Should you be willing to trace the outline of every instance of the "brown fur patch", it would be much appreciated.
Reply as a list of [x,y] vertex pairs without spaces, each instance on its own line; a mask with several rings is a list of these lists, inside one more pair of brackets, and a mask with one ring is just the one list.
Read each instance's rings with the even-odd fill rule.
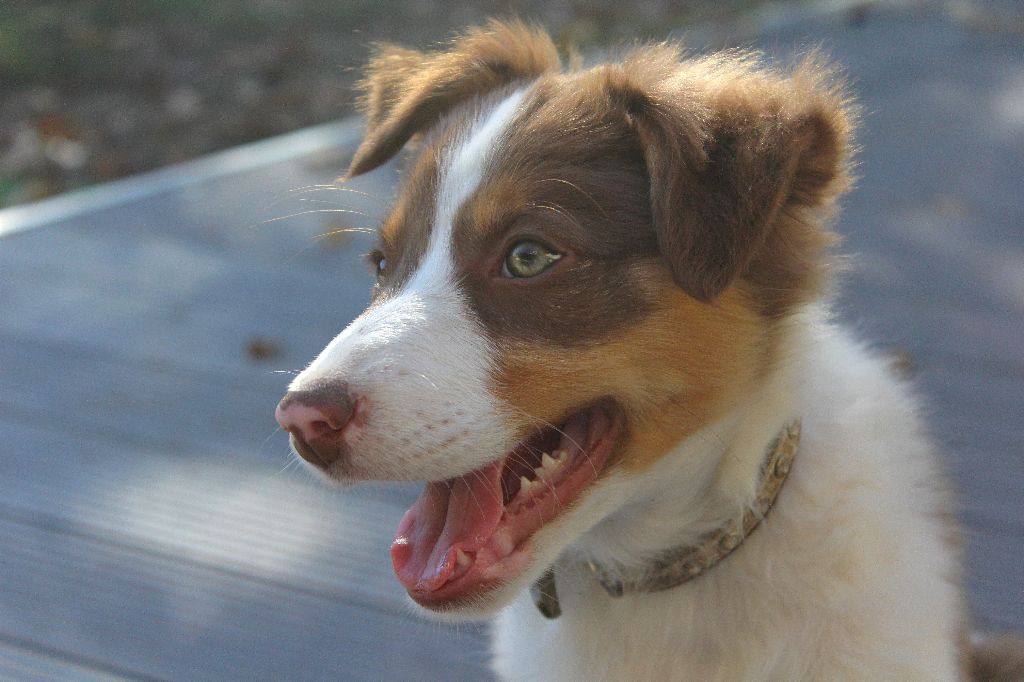
[[821,211],[847,186],[846,159],[851,124],[848,104],[842,90],[828,83],[829,72],[811,56],[788,77],[759,68],[755,55],[735,53],[682,61],[677,49],[665,45],[639,50],[608,71],[608,88],[618,98],[635,130],[646,160],[651,184],[652,217],[659,243],[679,285],[697,299],[712,300],[740,274],[761,286],[766,311],[777,315],[815,293],[821,272],[820,253],[832,241],[829,233],[821,228]]
[[[584,105],[579,89],[569,88],[566,96],[551,96],[543,80],[527,95],[522,114],[514,121],[501,145],[495,149],[481,185],[456,216],[453,239],[456,264],[472,307],[496,343],[504,339],[541,340],[563,346],[577,346],[607,337],[644,314],[649,306],[633,280],[637,266],[660,259],[650,228],[643,163],[626,129],[609,121],[606,113]],[[541,241],[564,256],[547,274],[529,280],[501,277],[501,264],[509,248],[521,240]],[[564,122],[567,110],[576,110],[573,135],[565,135]]]
[[411,137],[428,129],[456,105],[516,81],[534,78],[545,72],[559,68],[560,62],[556,49],[546,33],[517,22],[506,23],[493,21],[483,27],[471,29],[452,43],[448,51],[427,54],[391,45],[379,45],[359,86],[364,93],[359,103],[367,119],[367,128],[363,141],[355,154],[348,173],[352,177],[372,170],[396,154]]
[[387,266],[378,279],[375,294],[397,290],[411,275],[428,245],[435,211],[440,172],[437,156],[432,154],[421,154],[407,174],[396,203],[382,225],[379,232],[378,247],[386,259]]

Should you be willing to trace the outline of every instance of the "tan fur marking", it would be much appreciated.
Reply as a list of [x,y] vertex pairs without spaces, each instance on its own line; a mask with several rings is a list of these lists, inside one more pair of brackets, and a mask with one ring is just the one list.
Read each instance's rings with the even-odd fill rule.
[[512,343],[502,348],[495,382],[497,395],[522,412],[522,427],[531,426],[530,417],[555,423],[583,405],[608,395],[614,397],[625,411],[630,439],[619,446],[618,464],[633,471],[645,468],[742,397],[743,389],[753,380],[758,362],[758,343],[764,331],[764,322],[751,308],[751,303],[737,286],[726,291],[713,307],[699,303],[675,287],[667,270],[653,267],[643,275],[650,289],[658,290],[653,298],[664,301],[642,321],[609,341],[572,350],[558,349],[538,344]]

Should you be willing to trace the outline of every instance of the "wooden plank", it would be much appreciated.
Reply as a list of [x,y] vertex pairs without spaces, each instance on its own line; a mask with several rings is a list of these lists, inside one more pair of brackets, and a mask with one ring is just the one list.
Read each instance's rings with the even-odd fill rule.
[[241,457],[231,460],[198,452],[159,451],[128,446],[116,439],[76,437],[74,448],[67,448],[68,433],[0,420],[0,429],[5,439],[5,456],[0,459],[0,517],[57,530],[65,534],[97,539],[122,548],[256,579],[321,596],[403,612],[405,595],[392,575],[387,549],[400,517],[418,493],[417,486],[372,487],[334,491],[294,467],[290,470]]
[[110,682],[116,680],[140,679],[141,676],[133,671],[115,671],[104,663],[94,663],[94,667],[82,661],[77,662],[69,660],[60,652],[52,652],[27,642],[4,640],[0,634],[0,679],[24,682],[51,682],[55,680],[75,680],[81,682]]
[[316,166],[326,162],[343,168],[351,154],[351,139],[359,134],[359,122],[352,118],[323,124],[228,149],[197,159],[70,192],[32,204],[13,207],[0,212],[0,236],[69,221],[84,213],[92,213],[146,200],[154,196],[212,184],[231,176],[245,176],[275,166],[302,164]]
[[[345,227],[374,228],[387,211],[394,175],[387,171],[351,181],[343,187],[330,184],[331,170],[320,167],[310,170],[294,163],[271,166],[244,176],[233,176],[183,190],[153,196],[143,201],[78,215],[62,222],[57,229],[46,227],[5,237],[4,244],[18,246],[20,252],[3,255],[0,265],[21,261],[30,265],[58,260],[86,282],[116,281],[125,263],[145,263],[161,270],[176,266],[185,273],[231,259],[257,266],[274,268],[299,255],[313,255],[326,267],[336,260],[327,246],[343,244],[345,239],[320,239],[326,232]],[[164,280],[164,286],[174,286],[173,280]]]
[[[257,272],[242,272],[225,276],[186,297],[167,291],[151,296],[142,285],[120,287],[118,292],[97,291],[71,281],[59,284],[28,281],[16,277],[0,278],[0,301],[6,314],[0,319],[0,333],[67,348],[70,353],[77,347],[93,354],[102,354],[148,365],[244,378],[280,369],[300,369],[364,307],[370,289],[363,272],[350,284],[305,278],[300,282],[292,276],[270,276]],[[276,343],[277,354],[258,361],[248,354],[248,346],[255,338]],[[317,316],[298,294],[293,300],[281,292],[314,292],[323,299]]]
[[[73,282],[102,294],[129,295],[124,287],[136,287],[151,295],[191,296],[219,278],[239,270],[265,274],[289,273],[301,283],[305,277],[322,282],[331,279],[344,281],[352,273],[365,277],[367,269],[358,258],[368,244],[366,233],[347,233],[329,238],[322,236],[352,221],[361,229],[371,229],[374,223],[361,218],[351,221],[306,215],[289,218],[264,226],[239,224],[225,215],[219,225],[206,225],[199,233],[185,221],[190,218],[158,205],[135,206],[109,216],[84,215],[58,229],[37,230],[6,239],[0,253],[0,270],[29,282]],[[63,265],[59,270],[48,267],[57,261]],[[135,222],[146,224],[147,229],[136,229]]]
[[1024,311],[986,311],[962,305],[953,305],[938,296],[911,295],[904,298],[900,290],[888,289],[882,281],[869,288],[860,288],[845,295],[839,306],[840,317],[863,337],[876,346],[897,348],[906,352],[915,365],[953,365],[988,372],[1024,374],[1024,349],[1017,340],[1024,337]]
[[[303,216],[267,225],[258,224],[267,217],[311,209],[285,193],[286,200],[273,210],[254,209],[258,202],[250,195],[240,205],[216,203],[224,197],[262,191],[252,178],[229,178],[212,187],[194,188],[185,201],[181,196],[158,197],[145,204],[121,207],[119,211],[81,216],[61,226],[59,231],[44,229],[9,237],[0,251],[0,305],[0,328],[30,339],[59,341],[62,347],[78,345],[163,367],[175,365],[201,372],[228,371],[244,375],[255,371],[245,348],[254,337],[279,341],[282,354],[265,366],[292,369],[302,366],[363,307],[368,297],[370,277],[358,254],[366,248],[366,240],[356,239],[342,248],[325,248],[311,238],[324,230],[323,216]],[[297,174],[265,169],[275,187]],[[349,206],[369,203],[356,188]],[[379,178],[362,182],[366,190],[381,182]]]
[[1024,631],[1024,563],[1021,559],[1021,538],[1024,532],[1020,526],[996,527],[989,523],[981,527],[972,525],[967,527],[966,584],[974,618],[979,629]]
[[246,381],[227,382],[223,377],[178,373],[172,369],[137,366],[99,355],[84,354],[72,347],[48,347],[44,343],[6,337],[0,345],[0,414],[6,409],[24,419],[58,424],[70,433],[116,434],[128,442],[222,455],[245,453],[279,462],[284,448],[272,412],[287,383],[287,376],[256,373]]
[[24,641],[37,642],[82,658],[116,662],[120,668],[164,679],[280,679],[297,680],[334,679],[369,680],[392,679],[487,679],[478,629],[464,627],[457,630],[276,585],[136,552],[91,539],[0,519],[0,572],[4,577],[4,589],[0,591],[0,634],[14,632]]

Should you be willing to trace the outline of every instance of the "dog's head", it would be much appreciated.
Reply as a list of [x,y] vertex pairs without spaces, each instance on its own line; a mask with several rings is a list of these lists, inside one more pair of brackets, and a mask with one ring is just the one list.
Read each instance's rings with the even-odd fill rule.
[[351,165],[350,176],[373,170],[416,138],[405,182],[370,259],[378,274],[371,305],[295,379],[277,411],[299,454],[334,480],[427,480],[423,494],[402,520],[391,551],[396,574],[417,603],[435,610],[479,615],[501,607],[590,529],[636,494],[629,484],[686,438],[742,401],[769,369],[781,320],[820,292],[829,233],[821,227],[822,214],[844,186],[849,123],[843,98],[812,60],[784,76],[762,70],[753,56],[737,53],[686,60],[670,45],[635,49],[617,63],[563,72],[556,51],[546,34],[517,24],[493,23],[454,42],[449,52],[430,54],[384,46],[370,63],[364,84],[367,131]]

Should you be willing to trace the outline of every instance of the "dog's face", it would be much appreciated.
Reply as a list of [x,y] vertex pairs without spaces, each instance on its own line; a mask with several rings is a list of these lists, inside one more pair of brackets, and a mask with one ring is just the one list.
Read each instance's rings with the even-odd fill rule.
[[415,134],[420,138],[394,209],[383,225],[371,260],[378,273],[372,304],[296,378],[277,412],[299,453],[333,480],[427,480],[424,493],[401,521],[391,552],[396,574],[415,601],[430,609],[477,616],[501,607],[546,569],[567,546],[630,499],[631,481],[696,431],[741,401],[770,367],[778,322],[818,290],[821,252],[829,239],[814,216],[842,186],[846,122],[841,98],[807,65],[789,79],[767,74],[742,57],[683,61],[667,46],[636,51],[619,64],[563,74],[548,36],[521,26],[495,23],[456,42],[450,52],[429,55],[386,47],[371,64],[365,84],[368,131],[349,174],[364,173],[389,159]]

